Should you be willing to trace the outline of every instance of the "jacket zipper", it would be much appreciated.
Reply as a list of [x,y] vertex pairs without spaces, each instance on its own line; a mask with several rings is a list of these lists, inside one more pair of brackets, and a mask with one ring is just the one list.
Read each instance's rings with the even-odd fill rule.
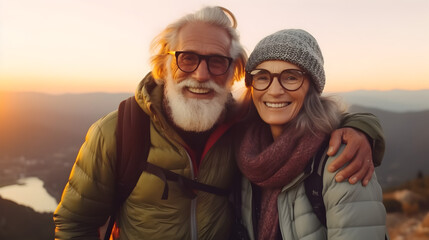
[[197,231],[196,214],[196,206],[197,202],[195,197],[194,199],[191,200],[191,239],[193,240],[197,240],[198,238]]
[[[196,216],[197,202],[197,198],[195,198],[191,200],[190,218],[190,230],[191,240],[198,240],[197,220]],[[194,181],[198,181],[196,175],[198,175],[198,168],[194,168],[195,166],[193,160],[190,155],[188,151],[193,151],[190,149],[185,148],[187,147],[182,146],[185,150],[186,155],[187,155],[190,166],[191,173],[191,177]],[[225,131],[229,129],[229,127],[235,122],[231,122],[228,124],[224,125],[220,128],[216,130],[216,134],[213,135],[216,137],[210,137],[208,141],[209,143],[210,141],[212,146],[213,145],[219,137],[223,135]],[[200,164],[202,164],[202,160],[207,152],[204,152],[201,157],[200,162]]]
[[[191,200],[190,217],[190,230],[191,240],[197,240],[198,238],[197,229],[196,210],[197,202],[197,198],[195,198]],[[192,179],[196,180],[196,178],[194,172],[194,168],[192,160],[188,152],[186,151],[185,151],[187,155],[189,162],[190,162],[191,174]]]

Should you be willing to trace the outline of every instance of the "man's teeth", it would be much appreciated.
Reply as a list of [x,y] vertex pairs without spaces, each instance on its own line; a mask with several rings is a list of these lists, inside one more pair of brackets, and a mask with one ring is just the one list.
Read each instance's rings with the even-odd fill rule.
[[206,88],[195,88],[189,87],[188,90],[193,93],[200,94],[205,94],[210,92],[210,89]]
[[275,103],[265,102],[265,104],[267,107],[276,108],[281,108],[286,106],[290,104],[286,102],[279,103]]

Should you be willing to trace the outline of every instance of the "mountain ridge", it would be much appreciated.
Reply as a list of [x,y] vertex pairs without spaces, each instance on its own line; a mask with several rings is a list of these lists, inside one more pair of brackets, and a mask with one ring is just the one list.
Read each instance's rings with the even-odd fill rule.
[[[97,120],[117,108],[121,101],[133,95],[132,93],[99,93],[65,94],[24,93],[0,92],[0,172],[0,186],[11,184],[19,178],[34,176],[41,179],[49,193],[59,201],[80,146],[84,142],[87,129]],[[421,174],[429,175],[429,150],[427,142],[429,135],[429,129],[426,125],[429,121],[429,108],[419,111],[414,110],[392,111],[382,108],[383,99],[368,107],[350,104],[348,112],[368,112],[377,116],[382,126],[386,140],[386,151],[381,166],[376,168],[377,177],[384,190],[403,184]],[[41,236],[40,239],[47,239],[53,236],[54,228],[51,214],[39,214],[26,207],[21,206],[0,197],[0,209],[7,209],[5,217],[0,220],[0,238],[28,239],[27,235],[32,233]],[[18,233],[12,226],[18,227],[29,222],[25,219],[34,219],[48,227],[36,226],[39,232],[26,228]],[[15,220],[16,212],[21,216],[19,220]],[[11,231],[1,231],[5,226]],[[354,103],[364,101],[357,99]],[[361,99],[366,97],[365,93]]]
[[[366,107],[375,108],[396,112],[414,112],[418,111],[429,110],[429,89],[413,90],[408,90],[394,89],[392,90],[360,90],[341,92],[325,92],[323,95],[336,97],[348,105],[358,105]],[[0,101],[4,96],[17,95],[22,95],[44,96],[46,100],[51,97],[59,97],[63,99],[73,99],[73,96],[81,96],[85,99],[90,99],[94,97],[106,95],[114,96],[110,100],[116,100],[120,97],[131,96],[135,94],[131,92],[116,92],[118,93],[100,92],[74,93],[64,93],[58,94],[35,92],[22,92],[0,91]]]
[[366,107],[375,108],[386,110],[393,112],[413,112],[420,111],[429,110],[429,89],[417,90],[401,90],[398,89],[394,90],[385,91],[373,90],[359,90],[347,92],[329,93],[325,95],[330,95],[339,96],[341,100],[350,105],[358,105]]
[[[28,159],[45,160],[45,165],[39,167],[41,173],[45,174],[49,170],[42,170],[51,164],[58,167],[56,171],[63,172],[57,176],[63,178],[60,183],[65,182],[78,150],[84,140],[86,132],[93,123],[110,112],[116,110],[120,102],[133,94],[131,93],[99,93],[65,94],[58,95],[39,93],[8,93],[0,92],[0,159],[8,159],[8,164],[18,164],[14,159]],[[379,179],[383,186],[393,186],[414,177],[419,169],[429,169],[427,158],[429,154],[426,141],[429,137],[429,130],[426,126],[429,121],[429,109],[420,111],[393,112],[385,109],[381,109],[377,106],[369,107],[353,105],[349,108],[349,112],[369,112],[374,114],[380,119],[386,138],[386,151],[382,166],[376,169]],[[51,176],[38,176],[43,180],[48,180],[54,182],[55,174],[50,174]],[[63,187],[57,184],[53,188],[57,191]],[[54,196],[59,198],[60,193],[56,192]],[[28,170],[27,175],[31,174],[31,170]],[[429,90],[418,91],[424,93]]]

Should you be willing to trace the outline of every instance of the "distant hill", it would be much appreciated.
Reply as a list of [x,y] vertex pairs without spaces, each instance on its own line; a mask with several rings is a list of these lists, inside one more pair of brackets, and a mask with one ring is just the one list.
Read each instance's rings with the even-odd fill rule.
[[369,108],[358,106],[351,106],[349,112],[367,112],[372,113],[378,117],[382,125],[386,140],[386,150],[382,164],[382,166],[376,169],[380,181],[383,186],[394,186],[416,177],[419,171],[425,175],[429,175],[429,129],[428,125],[429,121],[429,110],[418,112],[395,113],[373,108]]
[[54,226],[52,213],[40,213],[36,212],[30,208],[15,203],[0,197],[0,239],[27,240],[39,240],[54,239]]
[[120,101],[132,95],[132,93],[120,93],[116,94],[104,93],[73,94],[53,95],[38,93],[10,93],[0,92],[0,156],[7,154],[13,156],[20,155],[28,157],[35,157],[44,156],[48,153],[56,153],[64,150],[70,147],[79,145],[84,141],[85,133],[93,122],[110,112],[118,108]]
[[[10,178],[5,180],[10,172],[17,171],[16,176],[37,176],[43,180],[48,191],[59,201],[61,193],[64,187],[79,147],[83,143],[86,132],[92,123],[101,117],[116,109],[120,101],[132,95],[132,93],[122,93],[116,94],[102,93],[53,95],[34,93],[0,93],[0,186]],[[429,175],[429,124],[429,89],[421,91],[392,91],[388,92],[368,91],[360,91],[337,94],[351,105],[349,112],[369,112],[374,114],[380,119],[386,138],[386,151],[381,167],[376,168],[378,179],[384,188],[398,186],[407,181],[415,178],[418,174]],[[27,207],[20,206],[10,201],[0,198],[0,239],[52,239],[54,230],[52,214],[40,214]]]
[[[0,93],[0,169],[4,170],[0,177],[0,186],[5,175],[5,170],[13,164],[18,165],[14,169],[19,173],[14,176],[20,176],[22,169],[26,169],[25,176],[36,176],[45,181],[48,191],[59,200],[61,193],[79,148],[84,140],[86,132],[93,122],[117,108],[120,101],[132,95],[132,93],[100,93],[78,94],[52,95],[36,93]],[[385,132],[387,145],[386,153],[381,167],[377,168],[377,173],[383,186],[393,186],[415,177],[418,171],[423,171],[424,175],[429,175],[429,146],[427,140],[429,136],[429,129],[427,125],[429,121],[429,107],[425,108],[429,101],[417,106],[426,110],[418,111],[412,105],[422,101],[423,95],[429,95],[428,90],[424,90],[411,93],[398,93],[398,91],[391,91],[391,95],[381,92],[358,91],[353,94],[365,93],[355,102],[371,104],[370,96],[386,96],[374,102],[373,106],[389,99],[396,99],[397,106],[410,105],[410,111],[397,111],[393,112],[382,108],[368,107],[353,105],[349,110],[353,112],[370,112],[379,117]],[[400,99],[401,94],[407,94],[407,98]],[[416,100],[410,96],[415,94]],[[399,107],[396,110],[405,108]],[[33,162],[37,162],[36,166]]]
[[18,178],[35,176],[43,180],[49,193],[59,201],[79,148],[84,141],[86,133],[93,122],[117,108],[121,100],[128,98],[133,93],[120,93],[116,94],[100,93],[53,95],[37,93],[10,93],[0,92],[0,186],[14,183]]
[[401,112],[420,111],[429,110],[429,89],[425,90],[419,90],[415,91],[399,90],[385,91],[363,90],[348,92],[333,93],[340,96],[344,101],[350,105],[356,105],[373,108],[382,109],[387,111],[396,112]]

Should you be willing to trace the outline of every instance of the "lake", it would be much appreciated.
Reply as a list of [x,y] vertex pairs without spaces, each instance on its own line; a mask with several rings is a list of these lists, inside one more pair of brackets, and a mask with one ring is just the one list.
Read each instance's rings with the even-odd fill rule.
[[0,195],[2,198],[10,200],[15,202],[18,204],[30,207],[34,209],[35,211],[43,213],[44,212],[54,212],[58,204],[55,198],[50,195],[43,186],[43,181],[36,177],[31,177],[29,178],[25,178],[18,180],[18,184],[14,185],[5,186],[0,188]]

